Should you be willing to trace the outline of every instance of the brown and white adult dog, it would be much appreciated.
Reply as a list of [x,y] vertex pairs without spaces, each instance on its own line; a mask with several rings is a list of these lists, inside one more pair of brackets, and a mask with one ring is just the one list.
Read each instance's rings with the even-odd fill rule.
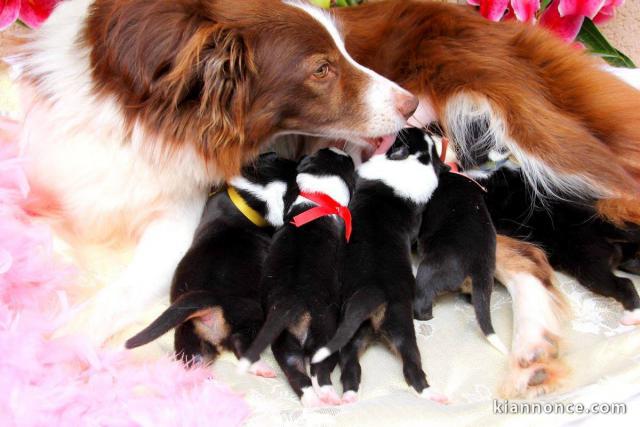
[[[210,186],[238,174],[240,167],[258,154],[261,147],[277,136],[292,133],[316,135],[375,144],[404,127],[419,101],[398,85],[355,62],[346,51],[342,39],[331,18],[321,10],[297,1],[103,0],[76,0],[61,3],[41,30],[24,43],[12,61],[20,72],[19,82],[30,89],[32,99],[26,104],[21,138],[36,203],[32,210],[49,214],[54,211],[67,234],[84,241],[101,242],[126,236],[137,242],[132,261],[118,280],[105,287],[88,305],[81,324],[99,343],[130,322],[157,296],[166,295],[174,269],[188,247]],[[256,197],[279,197],[254,188]]]
[[[20,74],[19,82],[32,93],[26,105],[21,139],[34,192],[45,212],[55,211],[64,228],[77,239],[99,242],[125,236],[136,244],[133,260],[118,280],[103,289],[93,300],[85,327],[99,342],[133,320],[149,300],[168,293],[170,275],[188,246],[210,185],[237,173],[240,167],[281,134],[305,134],[373,144],[388,140],[381,137],[398,131],[416,108],[417,100],[386,77],[414,92],[422,101],[415,118],[420,124],[439,118],[462,155],[469,150],[467,131],[475,120],[486,123],[486,147],[511,152],[521,163],[533,187],[543,194],[599,198],[600,213],[614,220],[640,222],[638,183],[640,176],[640,96],[629,87],[600,70],[594,63],[541,30],[512,23],[496,24],[485,21],[467,8],[413,1],[391,1],[336,11],[337,27],[329,15],[303,3],[262,0],[75,0],[61,3],[45,26],[26,42],[12,60]],[[539,364],[558,316],[545,285],[550,274],[523,244],[502,239],[497,262],[505,261],[500,274],[517,301],[529,301],[528,307],[538,307],[544,318],[534,323],[532,314],[523,311],[515,316],[522,338],[514,344],[521,393],[541,388],[546,378],[528,367]],[[256,189],[258,197],[275,197]]]

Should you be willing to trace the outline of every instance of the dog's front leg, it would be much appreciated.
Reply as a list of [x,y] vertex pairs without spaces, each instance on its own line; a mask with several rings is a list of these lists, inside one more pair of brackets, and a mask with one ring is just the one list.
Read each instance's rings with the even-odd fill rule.
[[84,332],[97,344],[102,344],[115,334],[138,320],[143,313],[157,300],[164,298],[168,300],[171,280],[177,265],[188,249],[200,219],[206,198],[206,194],[202,194],[175,204],[173,211],[167,211],[153,221],[145,228],[137,245],[131,262],[116,281],[108,284],[87,302],[80,313],[63,329]]
[[553,287],[554,273],[542,251],[531,244],[502,236],[498,236],[496,259],[496,278],[508,289],[513,301],[513,320],[514,326],[508,374],[500,393],[506,398],[535,396],[547,393],[557,388],[566,370],[559,356],[559,347],[562,319],[564,315],[564,304],[561,297]]

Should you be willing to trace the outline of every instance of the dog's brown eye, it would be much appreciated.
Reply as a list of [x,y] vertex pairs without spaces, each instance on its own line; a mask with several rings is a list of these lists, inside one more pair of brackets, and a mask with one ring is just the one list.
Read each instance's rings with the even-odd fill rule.
[[314,71],[313,76],[317,79],[323,79],[327,77],[329,73],[330,69],[329,65],[328,63],[324,63],[321,65]]

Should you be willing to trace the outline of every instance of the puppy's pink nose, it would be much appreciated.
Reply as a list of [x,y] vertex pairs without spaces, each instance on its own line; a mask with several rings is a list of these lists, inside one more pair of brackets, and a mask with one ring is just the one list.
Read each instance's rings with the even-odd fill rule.
[[410,93],[405,91],[395,93],[395,106],[397,110],[405,119],[409,119],[413,114],[416,110],[419,104],[418,98]]

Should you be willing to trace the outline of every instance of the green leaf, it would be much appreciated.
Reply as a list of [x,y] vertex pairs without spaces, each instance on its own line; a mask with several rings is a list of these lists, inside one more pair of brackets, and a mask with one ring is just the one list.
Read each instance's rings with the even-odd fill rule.
[[542,0],[540,10],[542,11],[546,10],[548,6],[549,6],[552,1],[553,0]]
[[633,61],[617,49],[612,46],[602,34],[591,20],[586,17],[578,35],[576,39],[586,46],[590,53],[601,57],[612,66],[630,68],[637,68]]
[[325,8],[329,8],[331,3],[331,1],[329,0],[311,0],[312,3],[320,7]]

